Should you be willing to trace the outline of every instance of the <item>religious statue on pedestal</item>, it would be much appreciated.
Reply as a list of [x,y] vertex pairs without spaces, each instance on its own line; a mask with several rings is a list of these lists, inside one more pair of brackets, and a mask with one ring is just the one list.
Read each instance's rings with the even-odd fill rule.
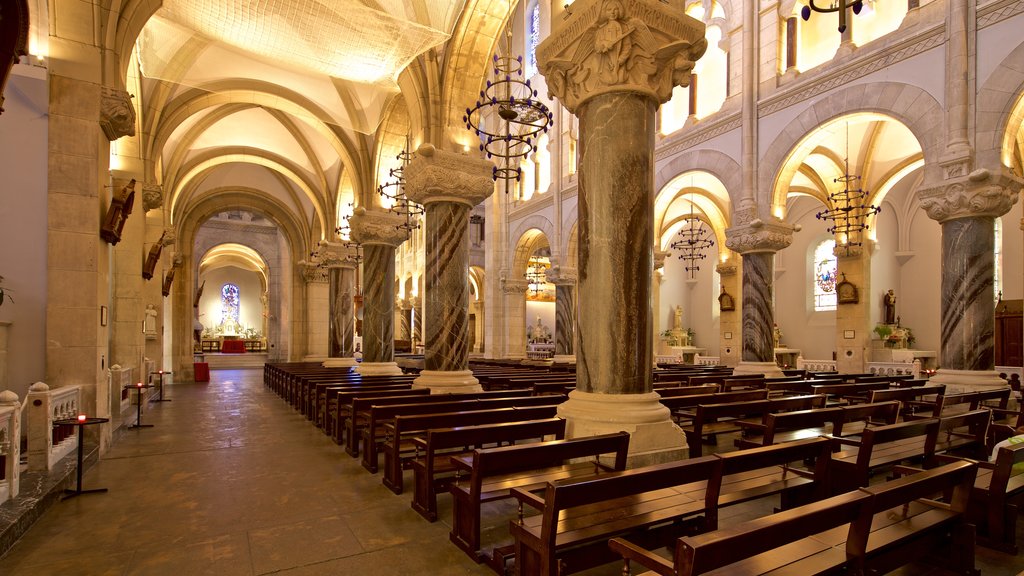
[[896,297],[893,289],[889,289],[887,293],[884,295],[883,304],[883,308],[884,312],[883,317],[883,323],[889,325],[894,325],[897,323],[896,318],[896,312],[895,308],[896,304]]
[[773,324],[773,348],[781,348],[781,339],[783,335],[781,330],[777,324]]
[[158,314],[153,304],[148,304],[145,311],[144,332],[148,339],[152,339],[156,337],[157,331],[156,319]]

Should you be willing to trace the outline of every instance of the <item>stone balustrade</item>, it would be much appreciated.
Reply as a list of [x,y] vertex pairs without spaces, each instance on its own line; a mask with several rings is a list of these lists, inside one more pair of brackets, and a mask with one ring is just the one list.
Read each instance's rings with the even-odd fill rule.
[[53,422],[60,419],[77,417],[82,409],[82,387],[78,385],[66,386],[51,390],[48,385],[42,382],[37,382],[30,386],[25,402],[26,421],[28,436],[28,464],[30,470],[45,471],[52,470],[54,464],[77,448],[78,439],[74,427],[54,427]]
[[8,390],[0,393],[0,504],[17,496],[19,492],[21,420],[23,406],[19,402],[17,394]]
[[837,371],[835,360],[825,360],[805,359],[799,356],[796,364],[796,368],[806,370],[812,372],[832,372]]

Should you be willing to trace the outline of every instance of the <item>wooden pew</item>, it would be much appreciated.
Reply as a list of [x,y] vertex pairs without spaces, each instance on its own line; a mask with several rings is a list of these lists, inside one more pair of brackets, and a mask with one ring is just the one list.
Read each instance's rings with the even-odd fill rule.
[[765,414],[762,423],[739,422],[744,429],[744,435],[735,441],[735,445],[740,448],[747,448],[797,440],[822,435],[845,437],[859,435],[867,425],[895,424],[898,417],[899,403],[895,401],[886,402],[850,405],[800,411]]
[[974,411],[947,416],[940,418],[935,448],[936,454],[957,454],[979,460],[985,460],[988,455],[987,443],[989,426],[991,422],[991,411],[985,407]]
[[[742,402],[768,399],[768,390],[745,390],[734,392],[722,392],[677,396],[662,397],[659,402],[670,410],[672,419],[678,424],[692,420],[697,406],[701,404],[713,404],[733,402]],[[706,385],[699,385],[693,387],[708,386]]]
[[833,488],[832,493],[836,494],[868,485],[871,474],[881,468],[897,465],[906,460],[916,458],[929,459],[934,455],[939,427],[939,419],[912,421],[865,429],[859,439],[832,437],[837,443],[849,447],[833,454],[831,459]]
[[1019,553],[1016,538],[1016,525],[1021,503],[1024,499],[1024,443],[999,448],[994,462],[979,462],[980,469],[971,494],[968,517],[978,528],[978,542],[982,545],[1015,555]]
[[736,402],[698,405],[691,422],[682,428],[686,435],[691,455],[701,456],[704,442],[718,434],[738,432],[742,430],[739,424],[740,420],[759,421],[765,413],[808,409],[824,407],[825,395],[808,395],[743,402]]
[[681,396],[689,396],[701,394],[713,394],[719,392],[719,385],[715,384],[703,384],[705,385],[683,386],[672,386],[661,388],[654,388],[654,391],[658,393],[662,398]]
[[[373,474],[378,471],[378,453],[384,441],[385,425],[393,421],[396,417],[404,415],[433,414],[451,412],[494,410],[502,408],[546,406],[553,407],[565,400],[562,396],[539,396],[484,398],[439,402],[423,402],[381,405],[375,402],[365,414],[366,424],[361,430],[362,442],[362,454],[361,465]],[[554,416],[554,408],[548,415],[539,417]]]
[[974,411],[982,407],[989,407],[1003,411],[1007,409],[1011,391],[1009,387],[993,389],[972,391],[952,394],[940,394],[930,406],[925,403],[915,404],[916,412],[927,412],[928,407],[932,409],[931,417],[938,417],[950,415],[954,413]]
[[877,382],[831,384],[818,385],[812,386],[813,393],[827,395],[827,404],[848,404],[866,401],[872,391],[889,389],[889,384],[886,380]]
[[945,385],[927,385],[927,386],[904,388],[893,388],[882,390],[871,391],[868,401],[872,403],[896,400],[901,402],[901,413],[905,419],[908,414],[913,414],[913,406],[912,402],[919,402],[924,398],[930,396],[936,396],[945,393]]
[[[923,557],[935,556],[962,575],[974,573],[972,530],[964,522],[967,496],[977,468],[973,464],[961,462],[871,487],[844,493],[828,499],[742,523],[736,526],[699,535],[682,537],[674,544],[672,560],[661,557],[626,539],[612,538],[608,546],[625,560],[624,574],[630,573],[630,562],[636,562],[659,576],[695,576],[708,573],[747,576],[773,574],[881,574],[912,563]],[[929,500],[935,493],[952,493],[950,504]]]
[[343,444],[345,428],[342,424],[349,414],[352,402],[356,398],[376,398],[422,396],[429,395],[430,389],[415,389],[409,388],[363,390],[354,390],[343,388],[330,388],[326,390],[326,400],[324,404],[324,432],[339,445]]
[[818,458],[825,461],[830,449],[830,441],[825,437],[719,455],[712,455],[606,474],[596,478],[548,484],[541,496],[517,488],[512,494],[519,502],[542,512],[538,515],[511,520],[510,529],[514,538],[515,570],[516,575],[543,575],[568,574],[610,562],[616,558],[606,546],[608,538],[624,537],[642,547],[652,549],[670,544],[678,536],[716,528],[719,508],[755,498],[779,494],[784,502],[794,498],[806,497],[815,489],[817,480],[827,490],[824,476],[828,465],[821,463],[812,474],[800,473],[789,466],[790,462]]
[[[385,433],[380,449],[384,456],[382,483],[397,495],[404,490],[403,473],[419,455],[424,446],[419,440],[425,439],[431,430],[469,427],[554,418],[556,414],[557,403],[542,406],[512,406],[505,408],[475,409],[456,412],[435,412],[424,414],[399,414],[390,422],[384,425]],[[463,451],[504,440],[500,438],[490,441],[486,439],[499,434],[501,430],[489,431],[477,428],[476,432],[481,437],[475,442],[471,441],[462,445]],[[530,439],[541,440],[545,434],[531,436],[509,437],[507,441]],[[452,449],[452,446],[437,446],[437,450]]]
[[[547,483],[625,469],[630,435],[624,431],[611,434],[496,448],[474,450],[472,454],[450,458],[457,475],[449,487],[453,500],[453,521],[449,539],[478,562],[491,561],[492,555],[482,549],[480,532],[482,504],[512,497],[511,489],[531,491],[543,488]],[[495,564],[503,570],[509,551],[496,551]],[[602,463],[598,457],[607,454],[613,454],[610,464]]]

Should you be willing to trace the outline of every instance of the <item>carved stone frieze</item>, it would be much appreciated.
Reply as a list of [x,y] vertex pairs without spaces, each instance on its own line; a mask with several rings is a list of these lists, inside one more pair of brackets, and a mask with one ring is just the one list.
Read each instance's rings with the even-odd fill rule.
[[537,55],[539,69],[547,81],[549,96],[556,97],[573,115],[590,98],[610,92],[632,92],[646,95],[660,103],[669,101],[674,86],[687,86],[695,63],[704,53],[707,47],[704,24],[684,14],[681,7],[657,0],[578,0],[572,4],[568,18],[556,24],[547,39],[538,46]]
[[974,170],[968,174],[946,179],[935,185],[924,187],[917,192],[921,206],[930,218],[941,223],[952,219],[983,216],[997,217],[1007,213],[1016,202],[1022,188],[1022,181],[1002,167],[994,174],[985,168]]
[[144,183],[142,186],[142,195],[144,212],[147,212],[159,208],[163,205],[163,192],[162,185],[153,183]]
[[356,209],[350,220],[351,232],[351,237],[354,241],[364,244],[381,244],[396,247],[409,238],[409,231],[402,227],[407,222],[405,217],[394,213],[380,210],[369,211],[361,207]]
[[576,285],[578,278],[578,272],[576,268],[558,265],[553,265],[545,274],[547,280],[553,284],[558,285]]
[[666,259],[671,253],[670,251],[664,251],[656,249],[655,248],[654,253],[654,258],[653,262],[655,271],[664,267]]
[[322,267],[355,267],[357,260],[357,248],[338,242],[330,242],[325,240],[321,240],[318,245],[317,249],[312,252],[310,256],[310,263],[314,265],[318,265]]
[[324,267],[321,267],[312,262],[304,261],[300,261],[299,265],[302,276],[307,283],[318,283],[325,284],[329,282],[328,268]]
[[474,207],[492,194],[494,190],[493,172],[496,166],[487,160],[471,156],[440,150],[427,143],[418,149],[414,158],[404,170],[406,181],[406,196],[414,202],[425,205],[434,202],[442,201],[455,202]]
[[132,96],[125,90],[103,87],[101,95],[100,124],[105,135],[110,141],[114,141],[124,136],[134,136],[136,115],[134,107],[131,101]]
[[529,282],[525,279],[518,279],[502,278],[500,283],[502,292],[507,295],[519,295],[521,296],[525,294],[529,288]]
[[[776,252],[789,246],[793,238],[793,226],[776,219],[765,221],[759,218],[754,218],[748,222],[726,229],[726,247],[741,254],[757,252]],[[737,211],[737,216],[744,216],[744,211]]]

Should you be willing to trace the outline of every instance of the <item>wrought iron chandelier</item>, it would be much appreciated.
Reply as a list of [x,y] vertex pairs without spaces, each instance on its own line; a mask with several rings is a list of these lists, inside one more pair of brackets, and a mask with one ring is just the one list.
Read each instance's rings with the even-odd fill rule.
[[408,137],[406,147],[396,155],[396,159],[400,162],[399,166],[389,169],[390,180],[378,186],[378,192],[382,198],[390,199],[392,203],[389,211],[406,217],[406,222],[398,227],[411,231],[420,227],[419,216],[423,214],[425,210],[423,206],[408,199],[405,193],[405,183],[404,170],[413,157],[413,153],[409,151],[410,147]]
[[804,6],[801,10],[801,16],[804,21],[808,21],[812,12],[825,13],[838,12],[839,23],[838,30],[841,34],[845,32],[847,28],[846,21],[847,8],[851,8],[855,15],[859,15],[865,6],[864,0],[857,0],[848,4],[846,0],[835,0],[827,7],[823,7],[817,6],[813,0],[808,0],[809,4]]
[[528,283],[528,290],[536,296],[540,294],[544,291],[544,286],[547,282],[547,277],[545,271],[545,266],[540,262],[531,260],[525,275]]
[[[351,209],[348,214],[342,217],[342,221],[335,230],[338,237],[342,239],[342,244],[345,248],[352,249],[353,252],[340,258],[334,257],[324,250],[324,246],[321,246],[321,250],[313,253],[310,257],[319,256],[313,260],[318,261],[320,266],[336,265],[342,263],[360,263],[363,259],[361,248],[361,243],[355,241],[351,239],[351,226],[350,222],[353,212]],[[348,203],[350,209],[354,207],[354,203]]]
[[[827,209],[816,214],[816,218],[823,220],[830,220],[833,224],[826,230],[836,236],[836,252],[843,251],[845,255],[851,255],[853,246],[862,246],[864,232],[868,230],[867,218],[878,214],[881,210],[879,206],[865,204],[870,192],[859,187],[861,176],[850,174],[848,152],[844,162],[844,174],[832,180],[841,185],[840,189],[829,194]],[[849,128],[847,124],[847,152],[849,149]]]
[[497,162],[492,174],[494,181],[505,181],[505,193],[509,192],[512,182],[521,180],[520,163],[535,149],[536,139],[548,131],[553,121],[553,114],[545,104],[537,99],[539,93],[531,86],[530,79],[524,79],[523,56],[512,56],[511,46],[512,32],[510,24],[506,27],[504,55],[496,53],[492,61],[492,77],[487,80],[486,86],[479,94],[479,99],[472,108],[467,108],[463,117],[467,129],[474,133],[480,142],[479,149]]
[[703,220],[695,214],[693,201],[691,195],[690,206],[690,212],[685,218],[684,223],[676,235],[680,238],[670,245],[672,249],[679,251],[678,258],[686,262],[685,269],[691,279],[695,278],[695,274],[699,269],[699,262],[707,258],[704,250],[714,245],[710,228],[706,226]]

